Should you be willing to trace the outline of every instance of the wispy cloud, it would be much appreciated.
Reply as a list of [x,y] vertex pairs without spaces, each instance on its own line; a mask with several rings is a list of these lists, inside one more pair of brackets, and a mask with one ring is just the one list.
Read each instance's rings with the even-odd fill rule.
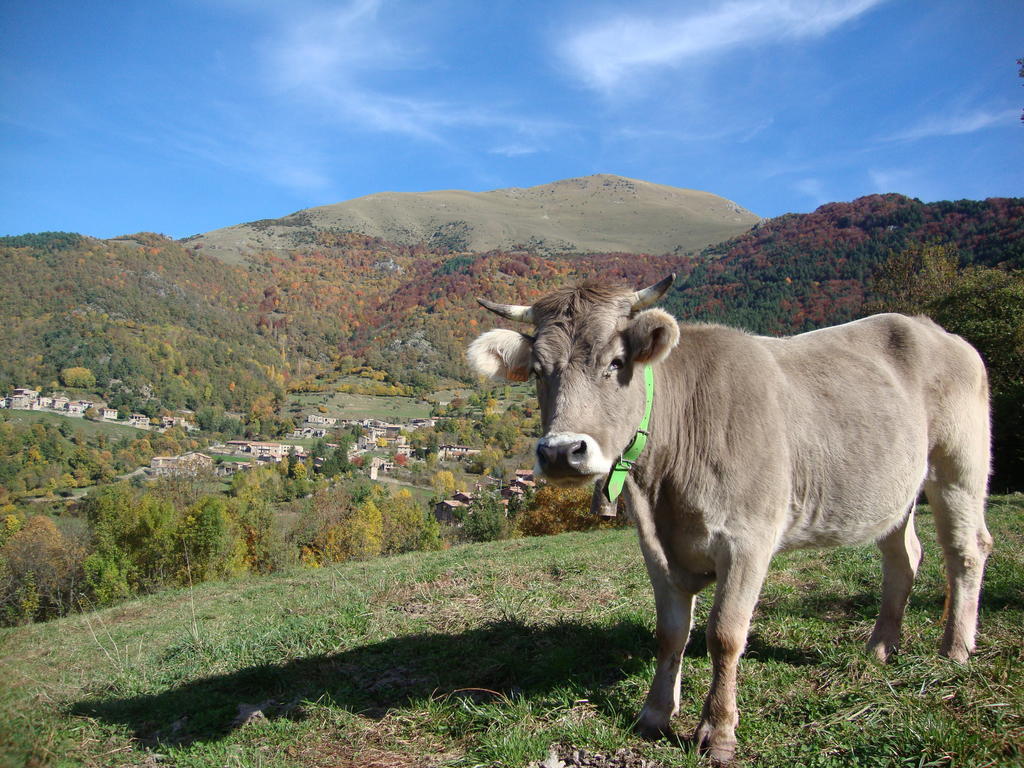
[[962,111],[951,111],[947,113],[928,116],[909,128],[886,137],[890,141],[910,141],[931,137],[963,135],[998,126],[1018,125],[1019,121],[1019,109],[978,109]]
[[[328,120],[364,129],[399,134],[418,139],[444,143],[447,131],[454,128],[499,129],[513,135],[547,134],[560,128],[554,122],[516,114],[497,105],[453,100],[429,94],[421,74],[432,69],[443,70],[441,62],[419,30],[382,19],[382,0],[356,0],[343,7],[325,7],[296,21],[285,21],[282,30],[267,44],[267,62],[274,91],[316,110]],[[390,78],[394,73],[417,74],[421,77]]]
[[535,154],[539,151],[539,147],[532,145],[513,143],[492,147],[488,153],[504,156],[510,158],[521,157]]
[[870,182],[869,191],[879,193],[898,193],[922,199],[935,199],[933,186],[929,181],[927,172],[922,168],[900,167],[873,167],[867,170]]
[[765,42],[783,42],[822,36],[866,12],[885,0],[735,0],[718,4],[709,11],[671,15],[656,14],[621,14],[586,26],[570,37],[561,50],[562,55],[579,78],[588,86],[601,91],[613,91],[634,76],[654,69],[679,66],[690,60],[723,52],[730,49]]
[[626,140],[647,141],[668,141],[686,143],[717,141],[728,139],[736,143],[744,143],[750,141],[773,124],[774,119],[752,120],[745,117],[729,124],[724,124],[703,131],[697,130],[683,130],[677,127],[665,128],[628,126],[611,130],[610,135]]
[[816,177],[806,177],[796,181],[793,186],[797,191],[811,200],[815,206],[819,206],[830,200],[830,196],[825,191],[825,186],[822,180]]

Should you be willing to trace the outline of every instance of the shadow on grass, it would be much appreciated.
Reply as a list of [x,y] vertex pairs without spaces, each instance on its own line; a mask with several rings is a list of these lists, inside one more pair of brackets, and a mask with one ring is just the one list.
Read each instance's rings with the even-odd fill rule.
[[383,717],[389,710],[427,699],[453,695],[489,699],[499,696],[535,696],[567,686],[596,702],[603,699],[605,690],[624,678],[640,673],[654,651],[650,628],[636,621],[600,626],[570,621],[539,627],[508,620],[456,634],[423,634],[394,638],[330,655],[317,655],[276,665],[262,665],[190,682],[161,693],[122,698],[93,698],[73,704],[70,713],[128,727],[141,742],[154,746],[220,740],[239,726],[239,705],[260,705],[266,717],[302,718],[300,700],[327,703],[373,718]]

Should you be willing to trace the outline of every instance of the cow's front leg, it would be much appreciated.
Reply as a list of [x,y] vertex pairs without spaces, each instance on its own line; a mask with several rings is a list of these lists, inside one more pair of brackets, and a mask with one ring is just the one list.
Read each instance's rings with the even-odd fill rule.
[[651,578],[654,589],[657,614],[656,636],[657,642],[657,665],[650,689],[637,723],[637,730],[646,737],[653,738],[671,734],[670,721],[679,709],[679,693],[682,658],[691,628],[695,595],[678,589],[663,574],[651,572]]
[[735,730],[739,720],[736,699],[738,663],[745,646],[751,619],[770,560],[768,552],[734,551],[717,563],[718,579],[713,606],[709,616],[707,631],[707,643],[713,671],[712,683],[703,708],[700,723],[694,735],[696,746],[716,763],[729,763],[733,759],[736,743]]
[[678,710],[681,663],[691,626],[695,594],[683,590],[675,583],[663,543],[658,537],[649,500],[638,488],[632,478],[626,478],[626,507],[637,526],[641,549],[654,591],[657,615],[656,634],[658,646],[656,671],[644,706],[637,721],[637,730],[649,739],[671,734],[669,722]]

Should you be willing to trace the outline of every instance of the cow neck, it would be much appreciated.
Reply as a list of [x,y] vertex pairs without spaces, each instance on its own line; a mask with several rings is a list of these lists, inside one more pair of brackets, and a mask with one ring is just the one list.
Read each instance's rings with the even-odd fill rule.
[[653,406],[654,392],[654,376],[652,367],[648,364],[644,369],[645,405],[643,416],[631,441],[623,453],[614,464],[606,479],[603,491],[604,497],[610,502],[614,502],[620,494],[630,470],[645,449],[649,435],[649,424]]

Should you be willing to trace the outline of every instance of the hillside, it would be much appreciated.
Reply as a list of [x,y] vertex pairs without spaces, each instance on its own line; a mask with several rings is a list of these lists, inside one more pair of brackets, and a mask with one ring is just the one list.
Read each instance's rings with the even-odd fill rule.
[[[545,758],[551,745],[608,755],[622,749],[637,765],[641,756],[660,766],[702,765],[684,745],[639,740],[630,730],[653,671],[653,599],[633,530],[611,530],[470,546],[300,571],[234,583],[207,583],[43,624],[0,630],[0,764],[46,766],[333,766],[523,766]],[[1024,618],[1024,507],[1019,497],[994,499],[987,517],[997,544],[988,565],[982,599],[978,652],[967,666],[937,658],[944,579],[930,515],[923,509],[917,521],[925,555],[906,617],[903,649],[894,664],[878,665],[862,649],[880,602],[878,554],[874,547],[792,553],[777,557],[762,595],[741,672],[738,760],[744,765],[839,767],[895,764],[979,766],[1024,764],[1024,658],[1019,631]],[[710,600],[700,599],[684,669],[678,730],[684,734],[695,727],[711,672],[703,636]]]
[[[367,313],[345,347],[351,355],[371,357],[378,366],[394,371],[417,364],[463,376],[461,344],[477,327],[495,324],[497,318],[474,305],[473,296],[526,304],[558,285],[581,279],[617,279],[634,285],[649,284],[674,271],[680,276],[662,304],[681,319],[719,321],[767,334],[789,334],[860,317],[872,274],[889,255],[915,245],[941,241],[957,247],[965,264],[1024,268],[1024,198],[926,203],[899,195],[873,195],[845,203],[832,203],[807,214],[792,214],[764,221],[748,232],[694,254],[664,254],[640,258],[628,253],[590,254],[568,258],[525,252],[494,251],[409,261],[401,287]],[[299,307],[305,302],[298,300],[287,303]]]
[[348,371],[368,363],[402,394],[426,394],[449,378],[473,381],[462,359],[466,338],[497,320],[475,304],[475,295],[525,304],[554,287],[587,278],[616,279],[636,285],[653,282],[672,271],[680,275],[664,305],[682,319],[722,321],[762,333],[790,333],[852,319],[862,312],[871,275],[890,254],[921,243],[942,242],[957,247],[965,263],[1024,267],[1024,199],[924,203],[898,195],[874,195],[765,221],[735,237],[692,253],[663,252],[647,256],[626,252],[552,254],[536,247],[452,253],[446,248],[402,244],[364,234],[321,229],[312,233],[312,242],[284,251],[264,250],[251,254],[245,263],[226,264],[199,240],[175,242],[151,233],[107,241],[57,233],[0,239],[0,299],[5,333],[0,341],[0,385],[47,387],[65,366],[85,366],[96,374],[101,395],[133,410],[211,406],[260,415],[264,424],[286,388],[328,390]]
[[719,321],[764,333],[793,333],[856,319],[868,298],[868,280],[889,254],[917,245],[935,243],[950,244],[958,250],[963,264],[1024,269],[1024,198],[995,198],[983,201],[964,200],[927,203],[900,195],[886,194],[823,205],[810,214],[790,214],[765,221],[745,234],[706,249],[693,261],[686,278],[668,298],[667,307],[680,317]]
[[600,174],[527,188],[508,188],[479,193],[457,190],[410,193],[379,193],[340,203],[303,210],[284,217],[241,224],[189,238],[188,243],[233,264],[256,252],[301,250],[315,243],[319,232],[356,232],[405,246],[420,245],[453,252],[529,249],[541,253],[625,252],[651,254],[696,251],[747,230],[760,218],[730,201],[705,192],[672,187],[605,174]]
[[0,238],[0,318],[5,332],[0,336],[0,388],[31,385],[50,388],[67,366],[87,366],[96,377],[96,389],[112,406],[150,413],[164,409],[197,408],[207,405],[246,411],[255,400],[281,391],[290,357],[270,338],[257,332],[257,311],[262,295],[245,269],[227,267],[215,259],[187,251],[172,240],[148,233],[106,241],[65,233],[44,233],[40,235]]

